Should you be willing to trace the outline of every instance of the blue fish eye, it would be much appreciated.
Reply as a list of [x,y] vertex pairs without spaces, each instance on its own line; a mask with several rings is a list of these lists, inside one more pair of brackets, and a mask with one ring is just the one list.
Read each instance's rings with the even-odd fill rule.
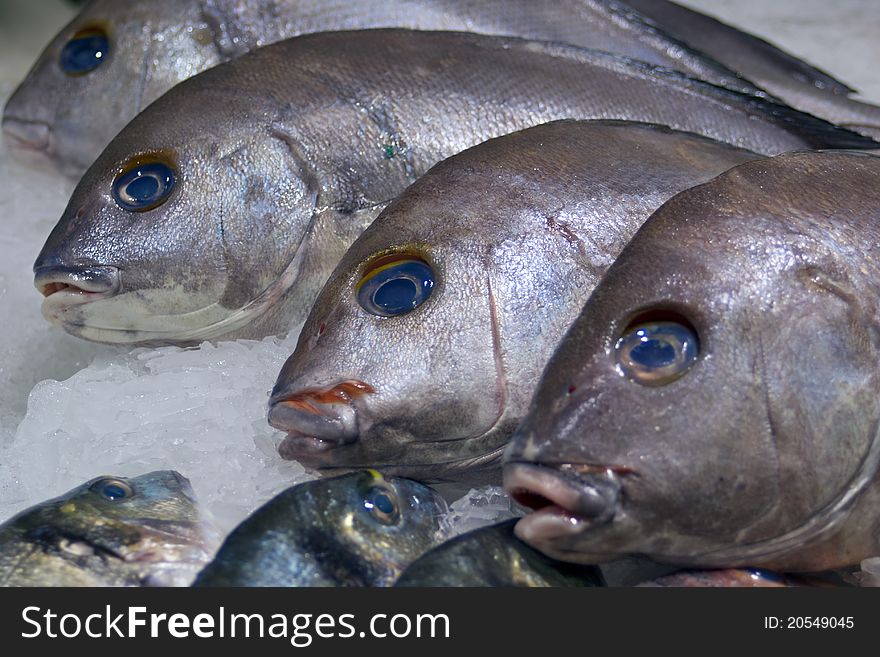
[[158,161],[151,161],[134,167],[126,171],[117,177],[113,184],[113,194],[117,204],[126,211],[135,212],[147,211],[160,205],[167,199],[174,187],[175,181],[174,171],[168,165]]
[[96,492],[109,501],[117,501],[129,498],[134,494],[132,488],[125,482],[121,480],[112,478],[105,478],[97,481],[91,486],[91,490]]
[[408,254],[395,254],[379,258],[372,264],[355,287],[358,302],[365,311],[378,316],[391,317],[407,313],[418,307],[429,298],[435,282],[435,275],[432,268],[424,260]]
[[383,486],[374,486],[367,493],[364,499],[364,506],[373,516],[383,524],[389,525],[397,522],[400,516],[396,496],[393,491]]
[[64,46],[60,54],[60,66],[65,73],[72,76],[82,75],[95,69],[105,61],[109,52],[109,41],[107,35],[102,30],[94,28],[77,32]]
[[648,386],[660,386],[668,384],[683,375],[694,364],[699,352],[699,345],[696,333],[689,325],[675,321],[654,321],[634,324],[627,328],[614,347],[618,371],[624,376],[640,384]]

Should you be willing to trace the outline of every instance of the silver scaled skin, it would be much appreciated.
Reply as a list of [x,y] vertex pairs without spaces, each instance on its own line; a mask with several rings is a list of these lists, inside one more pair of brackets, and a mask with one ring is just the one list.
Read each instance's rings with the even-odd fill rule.
[[133,478],[101,477],[90,481],[59,497],[29,508],[0,525],[0,586],[89,586],[188,586],[213,553],[212,534],[205,530],[188,480],[174,471],[157,471]]
[[[143,112],[118,135],[83,177],[35,263],[35,285],[44,294],[43,315],[74,335],[99,342],[137,344],[191,344],[210,339],[255,338],[283,332],[304,321],[317,293],[347,248],[388,202],[436,162],[492,137],[560,118],[605,118],[643,120],[701,134],[762,153],[826,146],[874,148],[877,143],[789,109],[610,55],[563,46],[461,33],[374,30],[307,35],[262,48],[180,83]],[[135,212],[120,205],[116,185],[138,167],[159,164],[174,172],[174,183],[160,202]]]
[[228,536],[214,559],[197,577],[194,586],[274,586],[297,587],[324,586],[390,586],[410,563],[444,539],[443,515],[448,511],[445,501],[436,491],[415,481],[392,477],[368,470],[308,482],[291,487],[255,511]]
[[[432,30],[455,30],[555,41],[612,52],[684,72],[693,77],[746,93],[762,93],[738,74],[750,78],[753,68],[731,70],[662,31],[678,24],[656,26],[629,7],[609,0],[555,0],[546,3],[529,0],[202,0],[92,0],[47,47],[4,108],[3,127],[7,139],[27,149],[44,153],[70,175],[79,177],[117,133],[144,108],[182,80],[258,47],[306,33],[334,30],[392,27]],[[62,52],[76,37],[95,31],[105,34],[109,45],[93,69],[83,72],[65,70],[61,63]],[[762,69],[785,57],[782,52],[761,52],[756,65]]]
[[[761,156],[697,136],[646,123],[560,121],[491,140],[438,164],[390,205],[349,250],[322,291],[302,331],[296,348],[280,373],[270,400],[269,423],[289,434],[279,448],[282,455],[315,468],[368,467],[425,480],[482,483],[499,480],[501,452],[526,411],[541,372],[556,345],[607,268],[644,220],[668,198],[729,168]],[[434,269],[434,288],[425,302],[410,312],[389,318],[372,314],[359,304],[356,288],[372,263],[391,254],[414,254]]]
[[[878,366],[880,294],[876,246],[880,240],[880,158],[856,153],[817,152],[788,154],[742,165],[672,198],[646,222],[602,280],[547,366],[530,409],[505,454],[504,486],[517,500],[537,510],[518,523],[516,535],[552,557],[582,563],[602,562],[637,553],[657,561],[701,568],[761,567],[788,572],[818,571],[848,566],[878,553],[880,530],[878,467],[880,460],[880,370]],[[682,370],[658,358],[659,373],[650,379],[634,372],[618,347],[647,326],[685,326],[699,352]],[[666,339],[664,350],[684,364],[674,340]],[[644,357],[645,376],[655,374]]]

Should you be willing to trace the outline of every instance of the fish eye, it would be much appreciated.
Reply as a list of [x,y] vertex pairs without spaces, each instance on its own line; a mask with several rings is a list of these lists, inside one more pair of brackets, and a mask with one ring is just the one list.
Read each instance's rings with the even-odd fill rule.
[[156,160],[145,161],[125,170],[113,181],[113,195],[117,204],[124,210],[131,212],[143,212],[154,208],[165,202],[173,190],[175,183],[175,177],[173,169],[163,162]]
[[106,33],[101,28],[88,28],[77,32],[63,47],[60,56],[60,66],[64,73],[71,76],[83,75],[99,67],[107,58],[109,51],[109,40]]
[[420,258],[409,254],[394,254],[378,258],[372,262],[356,286],[355,290],[358,302],[363,309],[372,314],[384,317],[397,316],[411,311],[426,301],[430,295],[435,282],[435,274],[430,265]]
[[374,486],[369,489],[364,497],[364,506],[371,514],[375,518],[381,523],[387,525],[395,524],[399,521],[400,517],[399,507],[396,494],[393,490],[385,486]]
[[130,485],[124,481],[116,478],[102,478],[95,482],[90,488],[104,498],[112,502],[123,500],[132,497],[134,493]]
[[618,371],[630,380],[645,386],[660,386],[668,384],[682,376],[696,361],[699,351],[699,343],[696,332],[685,319],[680,317],[657,318],[643,318],[638,318],[627,327],[615,345],[615,354]]

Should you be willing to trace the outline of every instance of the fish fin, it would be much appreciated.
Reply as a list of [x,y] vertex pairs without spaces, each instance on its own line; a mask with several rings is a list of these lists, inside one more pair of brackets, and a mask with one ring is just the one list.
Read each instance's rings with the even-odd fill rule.
[[677,71],[648,65],[631,59],[629,64],[646,69],[650,69],[648,73],[653,76],[701,86],[703,90],[715,95],[719,101],[745,105],[747,109],[788,131],[799,136],[805,140],[811,149],[838,149],[871,150],[880,148],[880,143],[871,138],[771,99],[744,94],[697,80]]
[[[659,2],[655,0],[627,0],[626,5],[641,13],[644,17],[659,29],[670,32],[688,44],[688,33],[695,34],[697,39],[692,45],[698,51],[712,49],[707,47],[701,47],[702,38],[711,38],[712,31],[721,31],[743,41],[742,48],[759,52],[785,70],[790,77],[800,82],[838,94],[854,93],[856,90],[822,70],[779,48],[767,41],[701,12],[670,2]],[[674,27],[665,27],[665,25],[678,26],[678,30]]]
[[698,76],[702,79],[711,79],[711,82],[742,93],[767,96],[766,92],[751,82],[740,72],[734,70],[705,52],[692,46],[681,38],[657,23],[644,12],[629,5],[616,2],[608,2],[606,8],[612,18],[627,25],[638,33],[641,40],[646,40],[662,52],[676,51],[676,58],[681,64],[684,70],[690,70],[692,76]]
[[874,150],[880,148],[880,142],[789,106],[774,99],[736,91],[696,78],[683,72],[620,55],[553,42],[528,43],[527,48],[554,56],[589,62],[604,60],[603,65],[618,66],[629,74],[636,73],[662,81],[666,80],[674,86],[691,88],[702,96],[714,97],[717,102],[739,108],[800,137],[806,142],[806,149],[837,149]]

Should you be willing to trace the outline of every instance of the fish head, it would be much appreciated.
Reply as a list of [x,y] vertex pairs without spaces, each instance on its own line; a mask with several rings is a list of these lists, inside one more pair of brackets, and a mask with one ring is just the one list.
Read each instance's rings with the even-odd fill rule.
[[447,173],[468,178],[469,172],[453,174],[444,168],[445,173],[425,176],[413,188],[393,202],[348,250],[315,302],[294,351],[281,370],[270,400],[269,423],[288,434],[280,448],[281,455],[319,469],[375,467],[389,473],[436,481],[454,479],[488,459],[497,458],[509,434],[499,429],[506,419],[508,399],[500,340],[499,314],[493,292],[492,248],[497,228],[480,229],[479,215],[498,217],[497,199],[485,197],[485,187],[448,195]]
[[606,274],[548,364],[529,412],[504,454],[504,487],[520,502],[536,510],[517,525],[517,536],[555,558],[592,564],[638,553],[660,561],[716,567],[773,563],[837,527],[858,492],[875,476],[878,422],[876,313],[864,259],[859,259],[855,244],[873,240],[871,230],[853,242],[858,216],[871,222],[877,207],[876,189],[878,167],[858,155],[861,165],[834,171],[848,162],[799,155],[783,162],[745,164],[673,198],[649,219]]
[[[244,98],[209,86],[205,89],[185,82],[141,114],[111,143],[83,177],[34,264],[35,284],[45,297],[42,312],[49,321],[82,338],[105,343],[194,343],[228,334],[265,315],[296,280],[298,261],[295,256],[313,216],[317,191],[291,154],[287,143],[275,134],[266,119],[242,120],[248,113]],[[261,115],[261,107],[254,101],[254,111]]]
[[[430,487],[412,480],[385,476],[374,470],[360,470],[338,476],[322,478],[294,486],[280,494],[257,511],[235,531],[227,542],[234,553],[257,554],[267,542],[283,542],[283,550],[290,554],[290,565],[295,568],[295,553],[301,550],[303,559],[313,561],[319,556],[317,567],[332,581],[348,583],[391,583],[410,562],[445,538],[444,518],[448,508],[442,496]],[[273,548],[268,554],[277,555],[278,551]],[[285,564],[276,564],[272,567],[284,568]]]
[[374,470],[365,470],[338,477],[321,479],[314,485],[325,490],[322,496],[328,503],[321,513],[324,521],[330,518],[330,524],[349,548],[372,563],[390,562],[402,566],[440,542],[445,534],[444,516],[448,509],[444,498],[431,487],[409,479],[384,475]]
[[74,558],[100,557],[106,568],[113,571],[134,569],[143,573],[143,585],[185,585],[210,558],[216,538],[201,518],[190,483],[185,477],[174,471],[156,471],[133,478],[106,476],[96,478],[59,497],[22,512],[8,522],[20,529],[28,540],[39,543]]
[[78,176],[90,165],[114,135],[133,117],[163,92],[178,82],[221,61],[213,32],[203,17],[197,0],[159,0],[150,3],[112,0],[98,0],[89,3],[48,45],[24,80],[8,100],[4,109],[2,125],[7,142],[28,150],[41,152],[57,163],[63,171]]

